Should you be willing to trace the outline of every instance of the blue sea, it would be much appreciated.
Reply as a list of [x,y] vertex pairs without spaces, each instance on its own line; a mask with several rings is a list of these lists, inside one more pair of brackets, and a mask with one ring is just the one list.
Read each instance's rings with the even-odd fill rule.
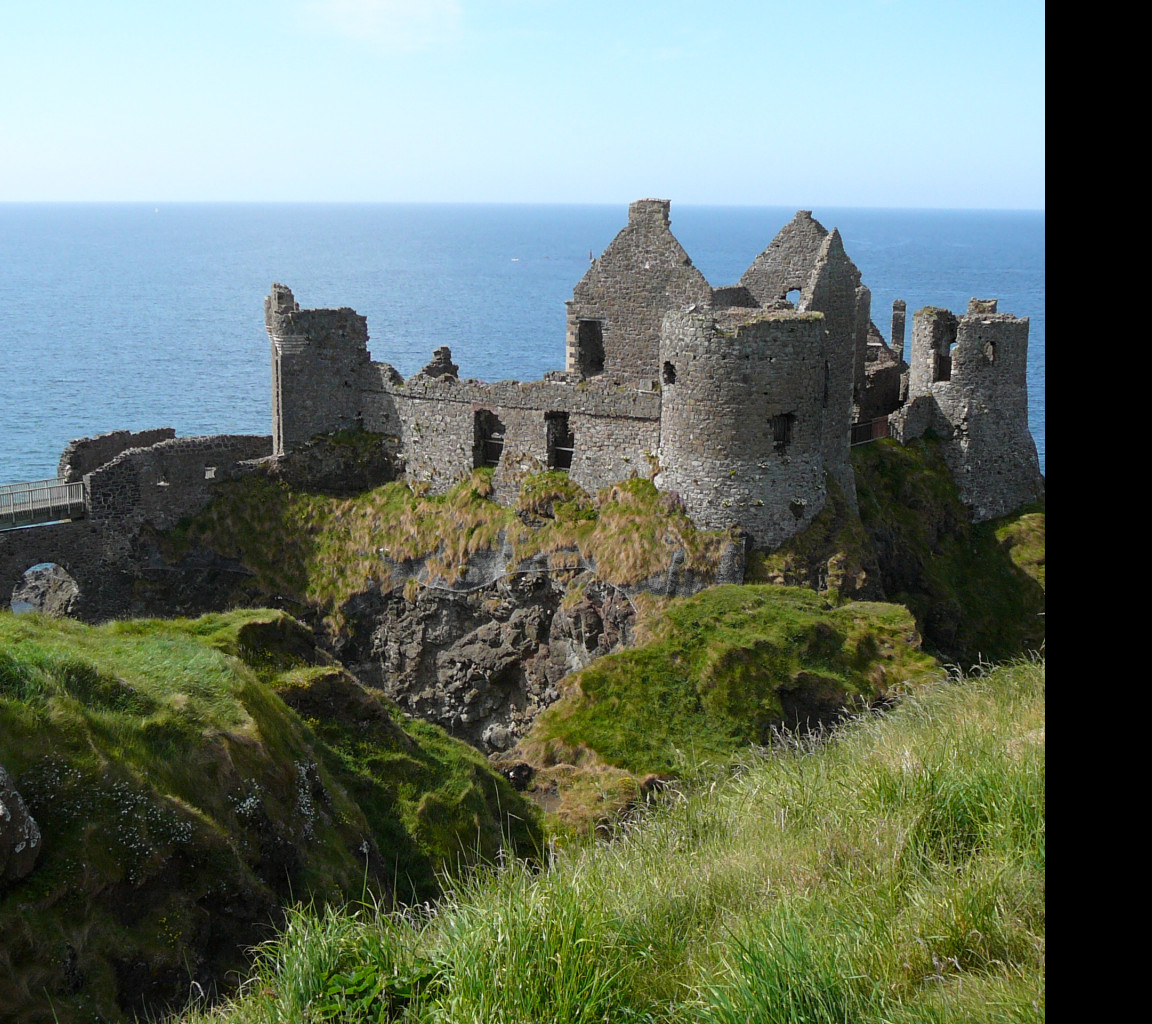
[[[270,359],[261,306],[273,280],[291,286],[301,307],[352,307],[367,316],[372,356],[410,375],[424,365],[438,345],[449,345],[463,377],[531,380],[564,365],[565,303],[588,266],[590,252],[598,256],[627,221],[627,202],[616,205],[200,204],[0,204],[0,483],[53,477],[62,448],[72,439],[113,430],[173,426],[179,434],[270,433]],[[998,297],[1001,311],[1030,317],[1029,419],[1044,467],[1045,213],[825,208],[812,211],[827,228],[837,227],[872,293],[873,319],[887,339],[892,299],[904,298],[910,311],[929,304],[963,312],[970,297]],[[712,285],[732,284],[795,212],[791,207],[678,207],[673,199],[671,229]]]

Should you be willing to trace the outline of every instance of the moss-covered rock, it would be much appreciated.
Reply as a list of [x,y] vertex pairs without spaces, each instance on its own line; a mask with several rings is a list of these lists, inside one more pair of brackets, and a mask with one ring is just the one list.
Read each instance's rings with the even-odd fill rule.
[[827,476],[828,501],[824,508],[804,530],[770,553],[754,551],[749,555],[745,581],[749,583],[770,583],[806,587],[844,599],[878,600],[884,597],[879,566],[872,542],[858,514],[848,502],[842,490],[832,477]]
[[192,991],[225,988],[249,946],[265,938],[293,900],[343,901],[368,895],[401,902],[435,897],[440,873],[496,856],[503,849],[534,856],[542,841],[537,812],[474,751],[427,724],[397,721],[377,697],[315,650],[307,630],[282,613],[258,610],[186,620],[113,622],[100,627],[0,613],[0,759],[41,830],[43,851],[33,871],[0,892],[0,1003],[5,1021],[126,1019],[184,1002]]
[[1030,507],[1002,519],[972,524],[936,442],[928,438],[901,445],[889,439],[852,449],[861,519],[876,551],[886,599],[904,604],[912,611],[928,648],[967,667],[981,660],[998,661],[1041,648],[1044,636],[1044,507]]
[[668,772],[703,759],[726,760],[743,745],[765,742],[775,727],[832,721],[854,703],[872,701],[936,668],[936,661],[919,650],[919,639],[912,616],[901,606],[870,602],[850,602],[836,607],[827,599],[806,589],[770,585],[719,586],[670,604],[649,626],[651,640],[639,647],[605,656],[569,679],[564,697],[541,715],[514,755],[538,766],[593,758],[636,774]]

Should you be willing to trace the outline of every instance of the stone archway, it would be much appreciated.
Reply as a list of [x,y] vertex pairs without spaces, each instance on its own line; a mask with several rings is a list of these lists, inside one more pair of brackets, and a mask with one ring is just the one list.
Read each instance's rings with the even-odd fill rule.
[[73,614],[80,595],[80,587],[66,569],[54,562],[41,562],[27,568],[11,593],[11,609],[14,614],[37,612],[52,617],[66,617]]

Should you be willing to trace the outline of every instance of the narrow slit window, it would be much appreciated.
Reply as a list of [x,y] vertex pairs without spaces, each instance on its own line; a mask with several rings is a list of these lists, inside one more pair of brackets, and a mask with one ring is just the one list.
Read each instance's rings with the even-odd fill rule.
[[473,459],[475,468],[494,467],[498,465],[503,452],[505,433],[505,426],[491,410],[477,410],[474,419],[474,438]]
[[548,454],[548,468],[568,472],[571,468],[575,449],[574,442],[574,435],[569,426],[569,417],[567,412],[551,412],[546,415],[547,448]]
[[793,439],[793,429],[796,418],[795,413],[786,413],[772,416],[770,422],[774,447],[777,451],[782,451]]

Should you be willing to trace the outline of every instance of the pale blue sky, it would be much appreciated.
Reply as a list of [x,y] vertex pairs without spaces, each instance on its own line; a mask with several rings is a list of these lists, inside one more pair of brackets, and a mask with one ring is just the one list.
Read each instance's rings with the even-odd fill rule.
[[0,201],[113,200],[620,202],[653,195],[684,204],[997,208],[1044,208],[1044,4],[1028,0],[481,0],[0,0]]

